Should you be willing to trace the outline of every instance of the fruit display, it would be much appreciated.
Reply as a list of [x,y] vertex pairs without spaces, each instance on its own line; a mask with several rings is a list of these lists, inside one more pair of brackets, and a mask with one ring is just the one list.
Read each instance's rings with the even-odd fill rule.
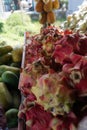
[[[62,129],[71,130],[75,130],[80,129],[80,122],[84,120],[87,116],[87,37],[86,33],[82,34],[78,32],[75,33],[70,30],[61,30],[61,29],[51,25],[48,26],[44,28],[41,28],[40,33],[34,36],[29,36],[29,41],[26,36],[25,38],[27,42],[28,41],[24,46],[24,51],[23,66],[22,71],[20,75],[19,86],[19,88],[23,96],[23,99],[21,104],[20,105],[18,115],[19,119],[22,119],[27,130],[31,129],[32,130],[64,130]],[[84,127],[80,130],[84,130]],[[18,130],[21,130],[20,126]]]
[[78,10],[74,12],[70,15],[67,16],[67,20],[60,26],[64,29],[70,29],[74,31],[74,32],[78,31],[82,33],[87,33],[87,1],[84,1],[81,6],[80,5]]
[[[21,95],[19,89],[18,91],[18,86],[20,74],[20,68],[22,56],[22,46],[21,48],[17,47],[18,48],[13,48],[12,46],[5,44],[7,43],[2,42],[1,44],[0,42],[0,107],[2,107],[3,108],[5,112],[4,116],[6,117],[7,122],[7,126],[8,128],[12,128],[17,127],[18,123],[18,115],[17,117],[19,107],[21,100]],[[1,124],[3,127],[3,122]]]
[[[0,46],[0,106],[2,106],[5,111],[5,115],[7,122],[7,127],[10,129],[18,126],[18,130],[83,130],[87,129],[87,125],[83,125],[87,119],[87,32],[86,34],[87,27],[86,23],[87,19],[86,20],[87,13],[86,9],[87,9],[86,5],[82,4],[78,11],[71,15],[67,17],[67,20],[61,29],[52,25],[55,21],[55,17],[54,10],[59,8],[59,0],[36,0],[36,11],[40,13],[41,17],[39,22],[43,25],[41,29],[39,34],[32,36],[31,37],[27,31],[25,34],[25,43],[23,48],[13,48],[5,44]],[[24,124],[20,125],[20,120]],[[22,67],[20,66],[22,60]],[[19,119],[19,125],[18,122],[18,117]],[[21,55],[23,51],[23,56]]]

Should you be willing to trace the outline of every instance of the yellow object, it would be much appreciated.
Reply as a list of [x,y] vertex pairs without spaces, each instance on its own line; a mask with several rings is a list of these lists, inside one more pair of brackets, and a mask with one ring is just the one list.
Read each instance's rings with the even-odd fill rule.
[[7,53],[9,54],[6,54],[2,56],[0,56],[0,65],[6,64],[11,62],[12,61],[12,57],[11,53]]
[[0,82],[0,103],[4,109],[8,109],[10,106],[12,102],[12,98],[10,92],[8,90],[6,85],[2,82]]
[[52,0],[48,0],[50,1],[46,4],[44,4],[44,11],[48,12],[52,11]]
[[59,1],[58,0],[54,0],[52,3],[53,5],[53,9],[58,9],[60,5],[59,6]]
[[9,52],[10,52],[14,49],[10,46],[9,45],[5,46],[0,46],[0,56],[8,53]]
[[36,11],[39,12],[43,12],[43,8],[44,4],[42,0],[39,0],[36,5]]
[[47,4],[49,1],[50,0],[43,0],[44,4]]
[[56,19],[54,12],[53,13],[52,11],[48,13],[47,16],[47,22],[51,24],[52,23],[54,23]]
[[45,24],[47,20],[47,14],[48,13],[44,12],[42,14],[41,12],[41,17],[39,21],[41,24]]
[[41,17],[39,21],[40,23],[45,25],[48,24],[54,23],[56,19],[55,16],[56,15],[52,12],[54,9],[58,9],[59,7],[59,1],[57,0],[37,0],[36,3],[37,1],[36,6],[36,11],[40,13],[41,13]]
[[17,48],[12,51],[12,56],[13,62],[21,62],[22,58],[22,54],[23,50],[22,48]]

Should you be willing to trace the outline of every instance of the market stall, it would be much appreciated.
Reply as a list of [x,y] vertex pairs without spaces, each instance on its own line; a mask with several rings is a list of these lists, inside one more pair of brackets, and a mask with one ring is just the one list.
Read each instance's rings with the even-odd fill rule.
[[59,1],[57,0],[51,1],[53,0],[37,0],[35,10],[40,13],[40,17],[39,21],[42,25],[41,29],[40,29],[38,34],[32,36],[28,31],[24,33],[24,43],[23,48],[14,48],[4,43],[0,44],[0,128],[8,130],[16,130],[14,129],[21,130],[87,130],[87,23],[87,2],[85,1],[79,8],[79,10],[68,16],[65,22],[59,27],[53,25],[56,19],[55,10],[59,8]]
[[[52,1],[38,1],[36,5],[36,10],[41,13],[42,18],[41,16],[40,22],[44,25],[41,29],[39,34],[32,36],[27,32],[25,34],[25,41],[23,53],[22,64],[22,70],[20,75],[19,88],[20,92],[21,90],[22,97],[22,101],[19,108],[19,114],[18,112],[19,121],[19,125],[18,130],[54,130],[64,130],[62,129],[71,130],[86,130],[87,128],[86,123],[87,119],[87,37],[86,30],[84,33],[80,28],[78,32],[68,28],[65,29],[53,26],[52,24],[55,20],[55,14],[51,11],[53,10]],[[56,0],[54,5],[56,5],[55,9],[59,7],[59,3],[55,3],[57,2]]]

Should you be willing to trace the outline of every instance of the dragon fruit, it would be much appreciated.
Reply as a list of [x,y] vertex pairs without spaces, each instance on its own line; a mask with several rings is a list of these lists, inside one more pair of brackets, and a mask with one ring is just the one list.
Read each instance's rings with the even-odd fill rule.
[[64,130],[62,129],[71,130],[77,130],[79,122],[81,121],[81,119],[87,115],[87,101],[86,103],[87,97],[87,36],[86,34],[74,33],[70,30],[66,30],[64,31],[60,29],[53,26],[49,26],[41,29],[40,34],[30,37],[30,39],[29,43],[25,44],[25,64],[20,76],[19,88],[21,92],[23,95],[23,100],[21,105],[20,105],[18,117],[23,119],[26,123],[25,122],[26,128],[26,130]]

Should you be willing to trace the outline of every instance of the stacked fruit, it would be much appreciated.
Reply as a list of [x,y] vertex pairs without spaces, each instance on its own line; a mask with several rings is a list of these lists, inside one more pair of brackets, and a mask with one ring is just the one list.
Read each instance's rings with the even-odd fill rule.
[[78,11],[76,11],[72,14],[67,16],[67,20],[61,25],[63,29],[70,29],[76,32],[77,31],[79,31],[83,33],[87,33],[87,1],[84,1],[82,5],[80,6]]
[[52,11],[59,8],[59,1],[57,0],[36,0],[37,4],[36,2],[36,11],[40,13],[41,14],[40,18],[41,16],[40,21],[41,24],[46,24],[46,23],[50,24],[55,22],[56,18],[54,12]]
[[19,118],[23,119],[26,123],[26,130],[32,129],[33,130],[62,130],[64,129],[69,130],[73,130],[77,129],[82,118],[84,118],[87,114],[87,103],[86,98],[87,100],[87,36],[86,34],[74,33],[70,30],[63,31],[56,27],[52,26],[46,26],[48,27],[42,29],[40,33],[40,34],[30,37],[27,44],[24,47],[26,48],[24,54],[25,52],[25,58],[24,67],[20,77],[19,88],[24,98],[19,110]]
[[7,124],[9,128],[14,127],[16,127],[18,122],[17,119],[18,119],[17,116],[19,106],[21,98],[20,91],[19,93],[18,87],[20,71],[20,67],[22,56],[22,48],[14,48],[9,45],[5,44],[0,44],[0,104],[3,108],[5,110],[5,114],[7,119]]

